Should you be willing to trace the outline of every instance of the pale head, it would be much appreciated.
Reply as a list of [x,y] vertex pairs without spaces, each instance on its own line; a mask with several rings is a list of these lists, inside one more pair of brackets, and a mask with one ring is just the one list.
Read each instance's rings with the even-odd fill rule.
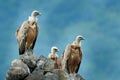
[[55,46],[54,45],[51,49],[51,52],[55,53],[59,51],[59,49]]
[[76,37],[76,41],[80,42],[81,40],[85,40],[83,36],[79,35]]
[[39,15],[41,15],[41,13],[39,11],[35,10],[34,10],[31,15],[31,16],[35,17]]

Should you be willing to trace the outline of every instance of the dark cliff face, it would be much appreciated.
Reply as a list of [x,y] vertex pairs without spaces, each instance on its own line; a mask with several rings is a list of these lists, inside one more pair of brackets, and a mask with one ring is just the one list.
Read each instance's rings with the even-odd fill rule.
[[61,69],[54,69],[54,64],[53,60],[51,60],[43,56],[41,56],[37,59],[35,56],[35,54],[29,51],[24,54],[20,56],[20,59],[16,59],[11,62],[11,66],[6,76],[6,80],[84,80],[79,74],[73,75],[67,73],[63,70]]

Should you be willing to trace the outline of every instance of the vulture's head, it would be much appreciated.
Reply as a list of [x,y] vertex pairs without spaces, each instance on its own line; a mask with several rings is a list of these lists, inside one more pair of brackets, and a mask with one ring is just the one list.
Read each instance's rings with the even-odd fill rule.
[[41,13],[39,11],[35,10],[34,10],[31,15],[35,17],[39,15],[41,15]]
[[51,49],[51,52],[55,53],[59,51],[60,50],[56,47],[54,45]]
[[81,40],[85,40],[85,38],[83,36],[79,35],[76,37],[76,40],[80,42]]

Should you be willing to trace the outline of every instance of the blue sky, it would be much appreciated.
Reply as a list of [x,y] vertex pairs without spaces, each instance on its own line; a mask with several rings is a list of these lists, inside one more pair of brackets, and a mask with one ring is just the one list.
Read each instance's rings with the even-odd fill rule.
[[71,43],[75,38],[79,34],[85,37],[86,40],[82,41],[83,59],[80,67],[79,74],[80,74],[87,80],[119,80],[120,68],[119,69],[120,63],[120,47],[119,43],[120,37],[120,1],[118,0],[28,0],[30,1],[24,0],[19,1],[15,0],[1,0],[0,3],[0,35],[0,58],[1,64],[0,69],[0,80],[4,80],[6,73],[8,70],[10,66],[10,62],[15,59],[19,57],[18,54],[18,45],[16,40],[15,33],[16,29],[22,24],[22,22],[26,20],[33,10],[39,10],[42,14],[43,15],[38,17],[38,21],[39,25],[40,25],[38,38],[35,46],[34,51],[38,57],[41,55],[47,56],[50,51],[51,46],[57,46],[60,50],[58,54],[61,58],[61,55],[65,48],[67,44]]

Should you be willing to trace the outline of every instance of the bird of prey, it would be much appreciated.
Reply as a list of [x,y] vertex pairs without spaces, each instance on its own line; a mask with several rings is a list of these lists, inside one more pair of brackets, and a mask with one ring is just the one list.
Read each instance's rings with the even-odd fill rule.
[[31,14],[31,16],[29,16],[28,20],[24,21],[22,25],[17,29],[16,33],[16,37],[18,42],[19,48],[19,55],[20,55],[24,54],[25,50],[31,49],[32,51],[33,49],[38,35],[38,31],[39,27],[37,21],[37,16],[42,14],[38,11],[36,10],[34,10]]
[[82,53],[81,44],[81,40],[85,40],[84,39],[81,35],[78,35],[75,40],[74,40],[72,44],[67,45],[67,46],[63,54],[63,65],[62,65],[65,69],[66,67],[66,69],[69,74],[73,73],[77,73],[79,69],[81,63],[82,57]]

